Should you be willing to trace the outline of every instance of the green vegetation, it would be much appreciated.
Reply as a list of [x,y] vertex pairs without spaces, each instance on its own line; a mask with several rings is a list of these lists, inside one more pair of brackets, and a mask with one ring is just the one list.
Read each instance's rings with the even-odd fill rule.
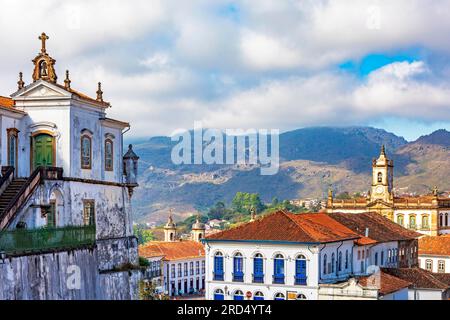
[[146,258],[139,256],[139,266],[142,267],[148,267],[150,264],[148,260]]
[[133,228],[134,235],[138,238],[138,241],[140,245],[143,245],[151,241],[153,241],[156,239],[153,233],[150,229],[146,229],[144,226],[140,225],[134,225]]

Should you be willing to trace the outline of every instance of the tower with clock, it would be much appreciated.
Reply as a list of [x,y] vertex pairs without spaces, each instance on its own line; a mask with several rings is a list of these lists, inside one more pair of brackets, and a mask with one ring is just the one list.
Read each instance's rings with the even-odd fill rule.
[[380,155],[378,159],[374,159],[372,166],[373,174],[372,178],[371,197],[371,201],[381,200],[386,203],[393,203],[393,171],[394,165],[393,161],[387,158],[384,145],[382,146]]

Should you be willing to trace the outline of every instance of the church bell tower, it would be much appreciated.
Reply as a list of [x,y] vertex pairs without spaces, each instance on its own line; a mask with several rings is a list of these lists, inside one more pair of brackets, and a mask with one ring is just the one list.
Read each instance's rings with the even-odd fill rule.
[[381,200],[387,203],[393,203],[393,171],[394,165],[393,161],[387,158],[385,150],[385,146],[383,144],[379,158],[373,160],[372,168],[373,172],[371,192],[371,201]]

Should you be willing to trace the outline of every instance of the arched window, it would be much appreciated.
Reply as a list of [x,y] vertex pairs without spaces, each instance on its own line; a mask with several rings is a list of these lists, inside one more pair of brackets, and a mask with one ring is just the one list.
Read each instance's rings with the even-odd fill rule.
[[82,135],[81,140],[81,168],[84,169],[91,169],[92,167],[92,141],[90,136],[86,135]]
[[380,265],[383,266],[384,266],[384,251],[381,251],[381,258]]
[[383,175],[380,171],[378,174],[378,183],[382,183],[383,177]]
[[303,255],[299,255],[296,259],[295,279],[295,284],[298,285],[307,285],[307,264],[306,257]]
[[241,290],[237,290],[235,291],[233,296],[234,300],[244,300],[244,295],[242,291]]
[[277,254],[274,259],[274,268],[273,283],[278,284],[283,284],[285,283],[284,264],[284,256],[280,254]]
[[282,293],[278,293],[275,295],[275,299],[273,300],[285,300],[285,295]]
[[15,167],[17,173],[17,168],[18,146],[18,130],[14,128],[10,128],[12,129],[7,129],[7,160],[8,166]]
[[410,215],[410,228],[415,229],[416,227],[416,216],[414,215]]
[[342,252],[339,252],[338,257],[338,268],[337,268],[339,272],[342,271]]
[[448,213],[445,213],[445,226],[449,226],[448,221]]
[[334,273],[335,271],[335,261],[336,263],[335,255],[336,254],[332,253],[331,264],[331,273]]
[[214,259],[214,280],[219,281],[223,281],[224,279],[224,272],[223,265],[224,267],[223,260],[223,254],[220,252],[216,252]]
[[264,300],[264,294],[261,292],[259,291],[255,293],[254,296],[254,300]]
[[439,224],[441,227],[445,225],[444,224],[443,218],[444,218],[443,214],[440,214],[439,219]]
[[348,250],[346,250],[345,261],[345,269],[347,270],[349,266],[349,254]]
[[105,171],[113,171],[113,141],[110,139],[106,139],[105,142]]
[[375,259],[374,257],[375,261],[375,265],[378,266],[378,252],[375,253]]
[[392,261],[392,252],[390,248],[388,251],[388,263],[391,263]]
[[445,260],[439,260],[438,263],[438,273],[445,273]]
[[182,277],[182,264],[180,263],[178,263],[178,268],[177,266],[178,273],[178,277]]
[[397,223],[402,226],[404,226],[404,217],[401,213],[401,215],[398,215],[397,218]]
[[263,258],[262,254],[258,253],[256,254],[255,255],[253,261],[253,282],[256,283],[263,283],[264,281],[264,275]]
[[235,254],[233,258],[233,281],[236,282],[243,282],[244,275],[243,270],[243,258],[242,254],[238,252],[238,253]]
[[224,291],[220,289],[216,289],[218,290],[215,290],[214,295],[214,300],[224,300]]
[[422,228],[426,229],[429,228],[429,216],[427,215],[423,215],[422,218]]
[[307,300],[306,296],[303,294],[298,294],[296,298],[296,300]]
[[323,273],[326,274],[327,274],[327,256],[325,253],[323,263]]

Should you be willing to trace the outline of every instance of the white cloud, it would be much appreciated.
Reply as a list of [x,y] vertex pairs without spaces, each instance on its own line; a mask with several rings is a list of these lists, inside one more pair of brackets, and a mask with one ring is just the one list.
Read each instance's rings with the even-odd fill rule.
[[30,61],[39,50],[38,36],[43,30],[49,34],[48,51],[57,61],[57,71],[61,78],[66,68],[70,69],[73,87],[88,94],[95,95],[97,81],[102,81],[106,98],[112,102],[111,116],[132,122],[134,135],[170,134],[175,128],[191,128],[195,120],[203,120],[204,125],[218,127],[253,127],[289,129],[310,125],[358,124],[375,121],[384,116],[396,116],[405,118],[450,121],[448,102],[450,97],[449,90],[450,67],[444,58],[438,69],[428,60],[395,63],[374,71],[365,80],[336,70],[338,65],[349,60],[357,61],[369,53],[389,53],[413,47],[423,48],[429,57],[446,57],[450,52],[450,43],[446,37],[450,32],[450,5],[441,1],[405,0],[359,0],[354,2],[317,0],[287,1],[259,0],[236,0],[232,11],[228,12],[229,1],[193,0],[189,1],[161,0],[136,0],[130,3],[117,0],[82,0],[72,4],[55,0],[1,0],[0,37],[5,45],[0,52],[0,94],[5,95],[15,90],[18,71],[24,71],[26,81],[30,79],[32,66]]

